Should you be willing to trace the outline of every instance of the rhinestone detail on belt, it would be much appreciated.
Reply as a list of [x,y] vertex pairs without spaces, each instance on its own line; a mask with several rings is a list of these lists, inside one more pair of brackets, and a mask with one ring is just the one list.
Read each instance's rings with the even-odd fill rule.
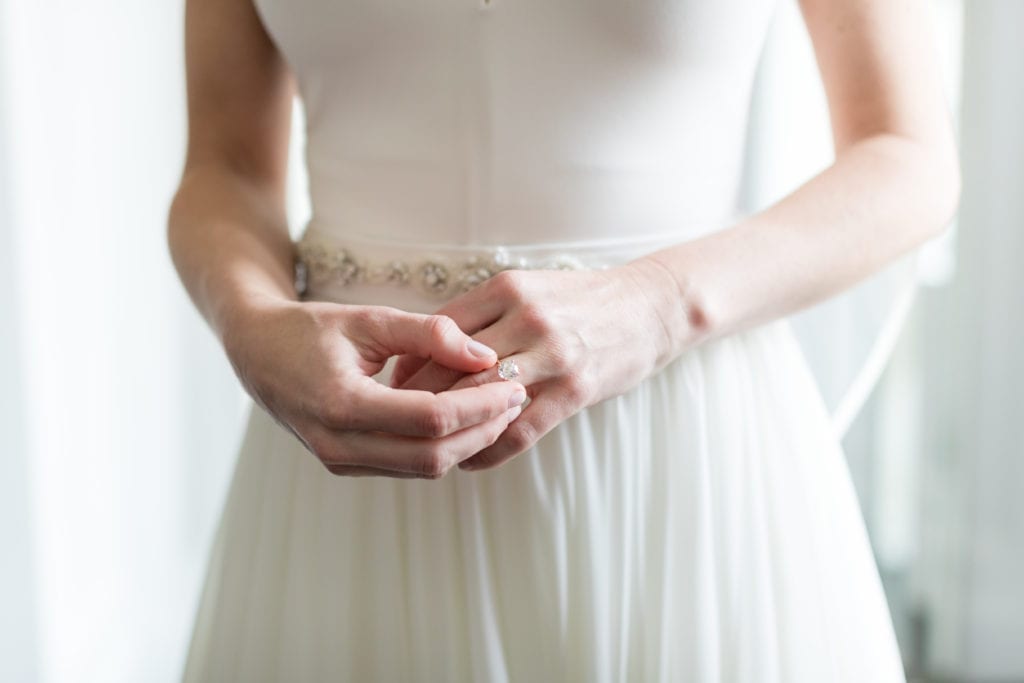
[[301,239],[296,244],[295,282],[298,293],[302,296],[311,286],[322,285],[350,286],[356,284],[392,285],[415,288],[426,294],[439,299],[449,298],[468,291],[499,272],[515,269],[534,270],[581,270],[587,267],[574,256],[562,254],[532,259],[512,256],[506,248],[497,247],[459,256],[429,256],[413,259],[373,260],[363,258],[353,249],[330,243]]

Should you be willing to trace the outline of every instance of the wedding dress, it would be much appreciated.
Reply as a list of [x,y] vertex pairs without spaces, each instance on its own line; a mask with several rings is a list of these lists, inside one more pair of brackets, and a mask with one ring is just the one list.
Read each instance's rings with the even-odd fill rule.
[[[262,410],[253,405],[216,536],[186,664],[186,681],[620,681],[883,682],[904,680],[892,625],[847,466],[828,411],[789,321],[782,319],[693,348],[634,389],[582,411],[542,438],[536,447],[493,470],[451,473],[437,481],[335,477]],[[752,79],[776,0],[256,0],[259,16],[297,76],[307,116],[307,163],[313,214],[299,241],[299,282],[307,299],[387,305],[425,312],[504,267],[603,267],[727,226],[736,213]]]

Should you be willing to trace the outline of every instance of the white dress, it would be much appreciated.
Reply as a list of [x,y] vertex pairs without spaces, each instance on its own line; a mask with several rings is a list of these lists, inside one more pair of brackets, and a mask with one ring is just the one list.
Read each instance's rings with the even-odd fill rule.
[[[253,407],[213,548],[185,672],[186,681],[617,681],[884,682],[904,680],[891,621],[842,449],[788,320],[780,320],[694,348],[627,393],[584,410],[548,433],[534,448],[492,471],[453,471],[438,481],[335,477],[260,408]],[[664,243],[681,242],[725,225],[736,211],[752,78],[775,0],[257,0],[260,17],[299,79],[307,116],[307,161],[314,214],[302,237],[307,298],[432,310],[472,280],[483,264],[598,266],[631,258]]]

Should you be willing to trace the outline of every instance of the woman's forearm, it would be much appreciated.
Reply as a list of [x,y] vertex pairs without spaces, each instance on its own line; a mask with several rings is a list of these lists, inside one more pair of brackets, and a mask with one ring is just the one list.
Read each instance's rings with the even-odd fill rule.
[[258,301],[297,300],[294,284],[294,247],[288,231],[281,193],[273,188],[267,188],[221,164],[197,165],[186,171],[171,207],[168,220],[168,244],[174,264],[194,304],[221,340],[234,317]]
[[932,148],[894,135],[876,135],[850,145],[838,156],[834,164],[777,203],[737,225],[649,255],[637,263],[663,280],[658,293],[672,356],[701,341],[726,335],[794,312],[841,292],[941,232],[951,219],[959,199],[959,175],[953,150]]

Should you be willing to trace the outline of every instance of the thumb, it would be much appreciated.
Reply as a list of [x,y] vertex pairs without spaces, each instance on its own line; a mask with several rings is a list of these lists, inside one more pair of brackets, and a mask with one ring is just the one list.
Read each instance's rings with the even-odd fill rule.
[[433,361],[459,371],[473,373],[489,368],[497,363],[497,352],[466,335],[449,316],[418,314],[385,307],[377,307],[370,316],[362,316],[356,330],[356,335],[370,352],[374,360],[384,360],[392,355],[406,354]]

